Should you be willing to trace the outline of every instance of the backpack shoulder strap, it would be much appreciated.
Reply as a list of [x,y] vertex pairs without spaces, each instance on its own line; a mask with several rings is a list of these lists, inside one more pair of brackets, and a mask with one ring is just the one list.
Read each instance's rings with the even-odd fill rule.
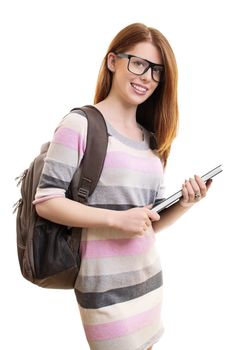
[[85,153],[82,162],[82,166],[81,173],[78,177],[78,171],[76,171],[72,180],[71,187],[71,191],[73,199],[84,204],[87,203],[88,198],[94,191],[97,185],[99,179],[101,175],[106,155],[108,142],[108,136],[107,127],[103,116],[100,111],[93,106],[88,105],[80,108],[75,108],[70,111],[73,112],[83,112],[88,122],[87,137],[87,141]]

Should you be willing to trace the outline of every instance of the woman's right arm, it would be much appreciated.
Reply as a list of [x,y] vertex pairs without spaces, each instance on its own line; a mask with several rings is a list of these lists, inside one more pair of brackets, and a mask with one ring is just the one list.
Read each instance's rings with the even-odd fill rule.
[[130,210],[118,211],[87,206],[75,201],[69,199],[65,197],[59,197],[57,198],[53,198],[36,204],[36,210],[39,216],[51,221],[64,225],[74,227],[92,228],[107,227],[135,234],[144,234],[148,226],[151,226],[151,222],[159,220],[159,216],[157,213],[153,212],[146,207],[129,209]]
[[46,219],[56,223],[68,226],[75,227],[102,227],[111,225],[110,221],[111,215],[113,211],[98,208],[90,207],[75,201],[69,199],[65,197],[60,197],[56,198],[53,198],[42,202],[35,205],[36,209],[38,215]]
[[146,226],[151,225],[151,221],[158,220],[158,214],[152,213],[147,207],[141,208],[137,208],[121,211],[117,211],[87,206],[69,199],[64,196],[76,170],[80,165],[86,147],[87,121],[85,117],[74,113],[69,113],[61,122],[55,133],[47,154],[39,185],[36,194],[34,203],[38,215],[49,220],[66,226],[90,228],[96,227],[109,227],[128,232],[137,233],[142,233]]

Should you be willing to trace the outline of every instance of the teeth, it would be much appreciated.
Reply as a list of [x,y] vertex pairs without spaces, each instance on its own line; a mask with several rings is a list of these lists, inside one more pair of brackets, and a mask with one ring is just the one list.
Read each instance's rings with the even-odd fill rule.
[[147,89],[142,87],[135,84],[132,84],[133,87],[140,92],[146,92],[147,90]]

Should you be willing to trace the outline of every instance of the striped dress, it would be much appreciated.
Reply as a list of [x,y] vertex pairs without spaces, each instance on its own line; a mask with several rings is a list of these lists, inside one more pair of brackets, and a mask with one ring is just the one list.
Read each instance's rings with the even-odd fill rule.
[[[162,289],[162,274],[160,260],[156,250],[154,230],[150,227],[143,236],[118,231],[114,229],[103,228],[83,230],[81,244],[81,265],[75,288],[76,295],[86,336],[91,350],[145,350],[158,341],[163,332],[161,317]],[[111,125],[107,123],[109,137],[107,153],[102,174],[96,189],[90,198],[88,205],[105,209],[124,210],[135,207],[144,206],[162,198],[164,190],[163,185],[163,168],[159,158],[149,149],[149,133],[144,129],[144,141],[135,141],[117,132]],[[85,149],[87,130],[87,120],[82,114],[70,113],[61,122],[55,133],[47,155],[40,183],[36,194],[35,203],[57,196],[64,196],[76,168],[80,165]]]

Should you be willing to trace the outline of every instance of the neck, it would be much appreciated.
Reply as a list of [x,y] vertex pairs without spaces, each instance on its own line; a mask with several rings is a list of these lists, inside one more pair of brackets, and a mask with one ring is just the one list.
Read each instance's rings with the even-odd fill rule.
[[129,127],[134,126],[137,124],[136,119],[136,114],[137,106],[134,106],[125,104],[117,98],[115,98],[110,94],[102,101],[96,104],[96,108],[100,110],[106,119],[108,121],[111,123],[124,125]]

